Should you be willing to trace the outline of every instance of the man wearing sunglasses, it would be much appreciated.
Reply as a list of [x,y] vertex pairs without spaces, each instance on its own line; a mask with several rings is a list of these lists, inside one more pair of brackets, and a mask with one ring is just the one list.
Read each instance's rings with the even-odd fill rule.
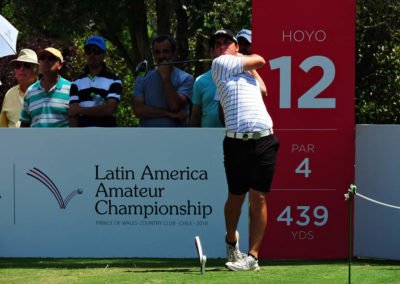
[[63,57],[60,51],[52,47],[48,47],[39,53],[39,58],[40,70],[42,75],[42,79],[30,86],[26,91],[20,117],[21,127],[68,127],[69,125],[68,117],[69,99],[69,92],[71,83],[60,76],[59,73],[63,65]]
[[122,89],[122,81],[106,67],[104,60],[106,56],[106,44],[103,38],[96,36],[92,36],[86,40],[84,48],[87,65],[85,66],[84,73],[75,79],[72,83],[70,93],[70,108],[68,113],[71,127],[116,127],[117,125],[114,113],[120,100]]
[[8,127],[13,128],[20,127],[20,123],[19,119],[23,103],[25,93],[29,86],[36,82],[39,71],[39,65],[37,55],[35,51],[30,49],[22,49],[19,54],[17,59],[12,60],[11,63],[15,71],[15,76],[18,82],[18,85],[14,86],[6,93],[0,115],[0,127]]

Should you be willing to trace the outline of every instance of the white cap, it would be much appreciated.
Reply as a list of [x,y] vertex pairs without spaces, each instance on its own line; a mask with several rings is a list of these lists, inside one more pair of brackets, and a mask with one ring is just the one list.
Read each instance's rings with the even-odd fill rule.
[[251,36],[251,32],[252,34],[251,30],[245,29],[243,29],[237,33],[236,38],[242,37],[246,39],[249,43],[252,43]]

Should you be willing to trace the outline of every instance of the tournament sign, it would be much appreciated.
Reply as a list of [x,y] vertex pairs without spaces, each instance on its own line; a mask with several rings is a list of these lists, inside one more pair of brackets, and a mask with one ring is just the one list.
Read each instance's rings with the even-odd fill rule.
[[348,255],[348,204],[343,200],[348,187],[354,180],[354,122],[355,50],[355,0],[322,1],[318,0],[300,1],[293,0],[279,1],[269,1],[253,0],[253,52],[262,55],[266,61],[265,67],[258,69],[268,88],[268,95],[265,102],[274,122],[274,130],[281,143],[272,190],[268,198],[268,223],[260,253],[260,258],[292,259],[343,258]]

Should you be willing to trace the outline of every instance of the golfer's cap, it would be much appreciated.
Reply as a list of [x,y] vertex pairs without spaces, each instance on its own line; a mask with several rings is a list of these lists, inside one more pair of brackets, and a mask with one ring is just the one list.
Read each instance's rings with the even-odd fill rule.
[[18,55],[17,59],[11,60],[12,64],[14,64],[14,62],[24,62],[38,65],[38,58],[36,52],[30,49],[22,49]]
[[48,52],[46,53],[50,53],[55,56],[59,59],[62,64],[63,62],[63,57],[61,51],[57,49],[52,47],[47,47],[49,48],[46,48],[39,53],[39,59],[42,54]]
[[95,45],[99,47],[99,48],[105,52],[106,50],[106,45],[105,41],[102,37],[98,36],[93,36],[89,38],[88,38],[85,43],[84,47],[85,47],[89,45]]
[[213,47],[216,39],[219,37],[225,37],[229,38],[235,42],[237,45],[238,43],[238,42],[232,31],[231,31],[227,29],[220,29],[222,30],[218,30],[211,36],[210,41],[210,47]]
[[243,29],[237,33],[236,38],[239,39],[241,37],[245,38],[250,44],[252,43],[251,36],[252,33],[251,30],[247,29]]

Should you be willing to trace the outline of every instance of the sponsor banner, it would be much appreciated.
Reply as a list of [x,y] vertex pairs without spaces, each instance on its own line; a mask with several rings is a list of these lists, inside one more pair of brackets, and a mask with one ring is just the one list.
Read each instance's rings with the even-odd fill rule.
[[349,186],[354,180],[354,134],[355,22],[355,0],[325,1],[316,0],[302,1],[271,1],[253,0],[253,52],[263,56],[267,64],[258,71],[267,85],[268,95],[265,102],[274,122],[274,132],[281,142],[276,172],[268,204],[268,224],[260,253],[261,258],[345,258],[348,254],[348,211],[343,198]]
[[[98,129],[0,129],[1,142],[0,167],[0,257],[196,257],[194,237],[199,236],[203,245],[204,254],[210,257],[225,257],[225,230],[223,209],[227,193],[222,151],[223,129]],[[239,226],[241,234],[241,247],[246,251],[248,247],[248,211],[244,210]]]

